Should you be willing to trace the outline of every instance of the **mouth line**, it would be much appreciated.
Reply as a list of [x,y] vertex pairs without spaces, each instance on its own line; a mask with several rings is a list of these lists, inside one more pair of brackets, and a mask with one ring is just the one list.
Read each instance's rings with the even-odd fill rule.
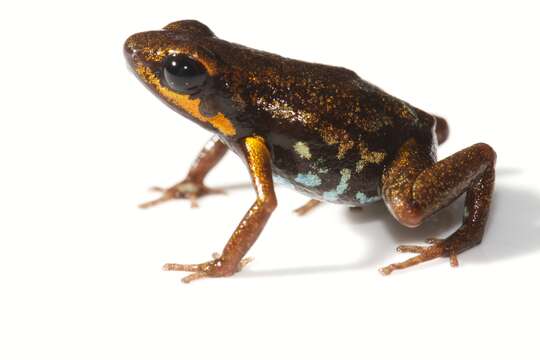
[[135,76],[137,75],[131,63],[127,60],[126,59],[125,65],[129,72]]

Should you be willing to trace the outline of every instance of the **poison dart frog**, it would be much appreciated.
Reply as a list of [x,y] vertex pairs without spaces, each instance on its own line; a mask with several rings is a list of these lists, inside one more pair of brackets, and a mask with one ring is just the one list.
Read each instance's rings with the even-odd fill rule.
[[285,182],[312,199],[298,211],[304,213],[322,201],[357,207],[382,200],[389,211],[398,222],[408,227],[417,227],[429,217],[466,192],[462,225],[446,239],[429,239],[427,246],[399,246],[397,250],[416,254],[410,259],[381,268],[382,275],[440,257],[448,257],[452,266],[457,266],[457,254],[479,244],[484,234],[494,186],[496,153],[489,145],[479,142],[438,162],[436,156],[436,147],[447,139],[449,131],[447,123],[443,118],[421,110],[389,94],[361,78],[353,71],[343,68],[295,60],[250,48],[220,39],[204,24],[193,20],[172,22],[161,30],[133,34],[124,43],[124,54],[133,72],[156,95],[175,111],[214,134],[197,156],[184,180],[167,189],[155,188],[163,193],[159,199],[140,205],[145,208],[176,198],[188,198],[195,207],[197,197],[220,192],[204,185],[205,177],[230,149],[245,162],[257,197],[226,244],[221,254],[215,254],[212,260],[196,264],[165,264],[164,270],[190,272],[182,281],[187,282],[200,278],[232,276],[250,260],[244,257],[259,236],[277,204],[273,181]]

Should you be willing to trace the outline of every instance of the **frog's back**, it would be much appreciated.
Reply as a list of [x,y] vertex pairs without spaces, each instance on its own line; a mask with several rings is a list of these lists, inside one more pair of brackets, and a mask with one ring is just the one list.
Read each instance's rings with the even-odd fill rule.
[[377,200],[379,182],[383,169],[393,158],[400,145],[408,138],[414,137],[424,142],[433,142],[434,118],[387,93],[357,76],[353,71],[343,68],[294,60],[240,46],[232,51],[230,42],[224,52],[219,51],[224,62],[234,64],[223,79],[233,88],[244,114],[241,125],[264,137],[271,151],[274,173],[279,180],[291,184],[298,190],[314,198],[352,205],[356,205]]
[[[390,95],[360,78],[350,70],[322,65],[299,63],[288,63],[281,68],[281,74],[268,86],[257,87],[254,105],[263,116],[257,120],[263,123],[265,134],[273,156],[274,172],[279,180],[291,184],[298,190],[316,199],[352,205],[359,205],[379,200],[378,188],[384,167],[392,160],[399,147],[411,136],[423,142],[433,143],[434,117]],[[265,76],[267,80],[276,75],[270,73]]]

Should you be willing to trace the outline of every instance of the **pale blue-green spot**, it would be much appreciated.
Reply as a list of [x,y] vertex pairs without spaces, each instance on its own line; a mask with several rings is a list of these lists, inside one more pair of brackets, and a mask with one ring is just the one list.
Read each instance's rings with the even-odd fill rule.
[[464,216],[466,219],[469,215],[470,214],[469,209],[466,205],[465,207],[464,210]]
[[367,204],[379,201],[380,199],[381,201],[381,197],[379,196],[368,197],[367,195],[361,192],[357,192],[355,196],[355,197],[359,202],[363,204]]
[[332,190],[323,193],[323,198],[327,201],[337,201],[339,197],[337,192],[336,190]]
[[341,172],[341,177],[340,182],[336,188],[336,192],[339,196],[340,195],[344,193],[348,187],[348,183],[351,177],[351,171],[348,169],[342,169]]
[[349,185],[349,181],[351,177],[351,171],[348,169],[342,169],[340,173],[341,173],[341,177],[339,183],[334,190],[324,192],[323,194],[323,198],[327,201],[336,201],[340,198],[338,197],[343,194],[347,189]]
[[295,181],[305,186],[310,187],[315,187],[320,185],[322,181],[321,180],[319,176],[314,174],[310,172],[306,174],[300,173],[296,176]]
[[291,183],[288,180],[279,175],[273,175],[273,182],[277,185],[288,185]]

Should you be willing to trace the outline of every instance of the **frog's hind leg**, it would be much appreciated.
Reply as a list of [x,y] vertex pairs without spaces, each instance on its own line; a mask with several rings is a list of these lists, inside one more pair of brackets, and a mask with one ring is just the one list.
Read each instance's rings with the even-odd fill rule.
[[379,270],[386,276],[395,270],[406,268],[429,260],[444,256],[449,257],[453,266],[457,265],[456,255],[480,243],[482,239],[488,215],[494,183],[496,154],[489,145],[480,143],[465,149],[437,163],[432,159],[430,145],[420,145],[414,140],[409,140],[399,151],[396,158],[382,176],[382,192],[385,203],[396,219],[405,226],[415,227],[421,224],[426,218],[447,205],[466,191],[465,207],[462,226],[445,240],[429,239],[430,246],[400,246],[397,250],[401,252],[410,252],[418,254],[403,262],[389,265]]
[[159,198],[139,205],[140,208],[148,208],[173,199],[189,199],[192,207],[197,207],[197,199],[205,195],[212,194],[221,194],[225,191],[218,189],[211,189],[204,185],[204,180],[206,176],[219,162],[227,152],[228,148],[217,136],[213,136],[200,151],[192,165],[185,179],[181,181],[169,188],[152,187],[151,190],[163,193]]
[[314,199],[310,199],[310,200],[300,207],[295,209],[294,211],[297,215],[302,216],[310,212],[321,204],[321,201]]
[[437,116],[432,116],[435,118],[436,124],[436,128],[435,128],[437,139],[438,145],[440,145],[446,141],[449,135],[449,127],[447,122],[444,118]]

